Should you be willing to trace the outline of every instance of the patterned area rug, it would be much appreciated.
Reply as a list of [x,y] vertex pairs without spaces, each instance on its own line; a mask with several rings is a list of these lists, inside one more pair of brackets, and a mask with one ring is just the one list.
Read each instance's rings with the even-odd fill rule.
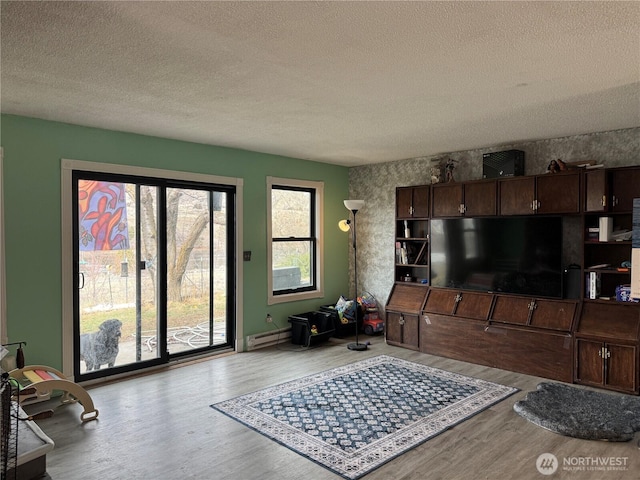
[[389,356],[381,355],[231,399],[211,406],[221,412],[344,477],[348,479],[357,479],[396,457],[515,393],[517,389],[441,370]]

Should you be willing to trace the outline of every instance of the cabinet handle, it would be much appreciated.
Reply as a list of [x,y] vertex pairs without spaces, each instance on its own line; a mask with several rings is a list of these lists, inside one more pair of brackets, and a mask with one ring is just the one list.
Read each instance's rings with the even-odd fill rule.
[[604,196],[603,194],[601,202],[602,206],[602,207],[606,207],[607,205],[607,200],[606,202],[607,198],[605,194]]
[[400,315],[399,321],[399,325],[401,325],[401,326],[405,324],[405,320],[403,315]]
[[460,214],[464,214],[466,211],[466,206],[464,204],[460,204],[458,210]]
[[412,215],[413,215],[414,211],[414,207],[412,206],[410,206],[409,209],[409,214]]
[[533,211],[537,211],[539,209],[540,203],[539,201],[535,200],[533,200],[531,204],[531,208]]
[[619,200],[614,194],[612,197],[612,206],[617,206],[619,202]]
[[598,353],[599,357],[604,358],[602,359],[607,359],[611,357],[611,353],[606,347],[602,347],[599,351]]
[[535,310],[537,307],[537,305],[535,301],[533,299],[528,305],[528,309],[531,311]]
[[457,294],[454,299],[454,300],[456,304],[460,302],[462,300],[462,296],[461,294]]

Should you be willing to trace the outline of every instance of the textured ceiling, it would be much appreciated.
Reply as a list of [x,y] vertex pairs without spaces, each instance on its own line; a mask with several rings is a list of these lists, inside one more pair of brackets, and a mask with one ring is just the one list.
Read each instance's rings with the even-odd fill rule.
[[640,126],[640,2],[79,2],[1,2],[1,112],[257,151],[352,166],[539,139]]

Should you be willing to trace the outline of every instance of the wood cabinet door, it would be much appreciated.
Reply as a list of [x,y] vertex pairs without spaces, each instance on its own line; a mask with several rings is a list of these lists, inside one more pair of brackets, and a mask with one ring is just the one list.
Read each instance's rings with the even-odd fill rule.
[[607,303],[589,302],[585,301],[582,305],[582,309],[578,326],[576,332],[583,336],[588,336],[601,337],[604,339],[622,340],[632,342],[636,342],[640,337],[640,305],[628,302],[611,302]]
[[387,311],[386,316],[385,335],[387,343],[392,343],[397,345],[402,343],[402,326],[400,320],[401,316],[400,313]]
[[[495,352],[498,356],[497,367],[531,375],[554,379],[565,382],[571,382],[573,378],[571,340],[571,335],[552,332],[529,330],[507,326],[494,326],[489,328],[489,332],[496,340]],[[502,331],[502,336],[498,332]]]
[[637,374],[637,365],[638,365],[636,348],[632,346],[628,346],[612,344],[607,344],[606,348],[609,353],[606,363],[606,374],[605,385],[613,389],[634,393],[638,393]]
[[607,172],[603,169],[600,170],[586,171],[583,176],[584,182],[584,212],[604,212],[608,210],[608,193]]
[[[495,366],[497,348],[494,342],[495,338],[484,331],[485,323],[446,315],[432,314],[423,314],[420,326],[420,351],[426,353],[484,365]],[[495,336],[501,338],[501,334]]]
[[456,305],[456,296],[458,292],[454,290],[441,289],[437,288],[430,288],[428,296],[424,308],[425,312],[449,315],[453,315]]
[[496,322],[518,325],[526,325],[528,321],[530,313],[530,305],[533,299],[522,297],[497,296],[495,302],[493,311],[490,320]]
[[502,179],[498,181],[499,191],[499,215],[520,215],[524,214],[528,215],[534,213],[532,206],[535,198],[535,177],[512,177],[508,179]]
[[461,216],[460,207],[463,200],[462,194],[463,190],[463,183],[452,183],[450,184],[445,184],[435,185],[433,188],[433,196],[432,217],[450,217]]
[[537,204],[536,213],[543,214],[580,213],[580,172],[577,171],[566,174],[562,173],[556,174],[549,174],[537,177],[536,188],[536,198]]
[[634,198],[640,197],[640,168],[622,168],[612,170],[612,211],[621,212],[631,212]]
[[490,310],[493,298],[493,295],[489,294],[481,293],[461,292],[455,312],[455,316],[480,320],[487,320]]
[[419,346],[419,315],[409,314],[404,314],[403,337],[403,345],[413,349],[418,350]]
[[604,343],[583,339],[576,339],[576,363],[575,378],[578,383],[597,385],[603,385],[604,381],[604,364],[600,353]]
[[386,306],[387,311],[419,313],[422,309],[428,290],[425,286],[406,284],[395,284],[392,290]]
[[419,316],[416,314],[409,314],[397,312],[387,312],[386,317],[385,335],[387,343],[403,346],[417,350],[419,343]]
[[563,331],[571,331],[577,307],[577,302],[570,302],[546,300],[536,300],[535,306],[530,321],[530,326],[541,328]]
[[396,218],[411,218],[411,212],[413,193],[413,187],[398,187],[396,190]]
[[427,185],[423,186],[413,187],[412,205],[413,207],[413,217],[418,218],[426,218],[430,216],[430,204],[429,200],[430,194],[430,187]]
[[494,179],[493,181],[468,183],[464,185],[464,204],[465,210],[464,215],[469,217],[478,216],[491,216],[496,215],[497,209],[497,183]]

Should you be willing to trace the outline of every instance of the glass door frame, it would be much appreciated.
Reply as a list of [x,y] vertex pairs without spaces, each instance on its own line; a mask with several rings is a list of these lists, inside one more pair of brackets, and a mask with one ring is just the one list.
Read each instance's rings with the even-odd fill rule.
[[[242,282],[243,274],[242,256],[238,254],[242,249],[242,222],[243,214],[242,191],[243,183],[242,179],[184,172],[88,162],[63,159],[61,163],[62,197],[62,262],[63,346],[63,373],[72,378],[74,377],[75,354],[77,347],[74,331],[74,291],[76,286],[74,258],[73,252],[76,240],[73,234],[73,171],[80,171],[130,176],[140,178],[165,179],[174,186],[187,187],[191,184],[206,184],[235,187],[235,219],[229,226],[228,233],[229,239],[235,239],[229,246],[235,253],[233,265],[234,269],[230,276],[232,280],[228,292],[231,296],[235,293],[231,316],[234,312],[233,338],[229,339],[229,350],[242,351],[243,341],[243,312],[242,305],[243,299]],[[161,360],[145,363],[145,366],[154,367],[165,364],[169,361],[179,361],[183,358],[192,358],[195,354],[214,355],[219,351],[211,351],[207,347],[206,351],[195,350],[188,355],[175,354]],[[128,373],[127,368],[112,373]],[[136,367],[136,372],[141,370]]]

